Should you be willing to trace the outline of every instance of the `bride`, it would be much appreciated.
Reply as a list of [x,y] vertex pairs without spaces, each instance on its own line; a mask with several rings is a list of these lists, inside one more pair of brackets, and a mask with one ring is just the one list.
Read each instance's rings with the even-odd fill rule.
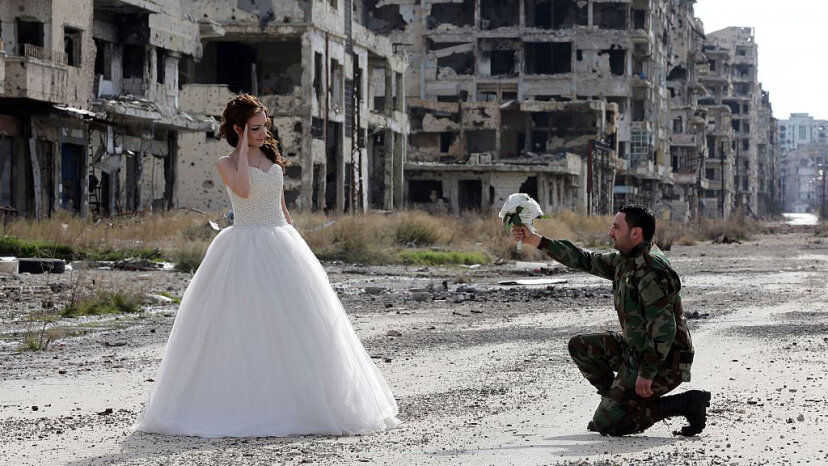
[[217,161],[218,170],[228,189],[234,212],[234,225],[221,231],[213,241],[183,296],[151,394],[135,426],[137,430],[162,434],[220,437],[284,436],[302,434],[354,434],[382,430],[397,425],[397,405],[386,382],[362,346],[322,266],[293,226],[283,196],[283,169],[287,161],[280,155],[271,132],[267,109],[255,96],[244,94],[233,98],[224,109],[221,134],[235,150]]

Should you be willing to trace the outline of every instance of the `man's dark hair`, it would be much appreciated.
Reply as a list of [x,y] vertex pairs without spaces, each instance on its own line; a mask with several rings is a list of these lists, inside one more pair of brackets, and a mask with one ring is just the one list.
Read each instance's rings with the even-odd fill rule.
[[656,223],[654,214],[652,210],[641,205],[637,204],[625,204],[618,211],[625,214],[625,219],[630,229],[637,227],[642,228],[643,239],[647,241],[651,241],[655,233]]

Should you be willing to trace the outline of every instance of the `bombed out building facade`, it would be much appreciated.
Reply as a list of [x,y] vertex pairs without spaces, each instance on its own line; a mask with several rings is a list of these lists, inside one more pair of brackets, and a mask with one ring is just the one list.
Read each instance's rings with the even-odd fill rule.
[[59,209],[82,215],[110,215],[172,206],[175,201],[177,140],[182,133],[208,130],[216,126],[212,117],[202,121],[184,112],[179,105],[178,63],[182,58],[198,54],[197,26],[184,18],[181,9],[145,1],[95,0],[11,0],[0,3],[0,20],[2,24],[0,94],[0,206],[6,214],[43,218]]
[[[753,37],[734,27],[705,36],[703,25],[694,15],[692,1],[630,0],[377,0],[368,2],[368,26],[385,35],[409,56],[406,91],[411,128],[405,173],[407,205],[455,210],[496,208],[511,192],[522,191],[537,197],[546,210],[570,209],[586,213],[608,213],[623,202],[638,202],[652,207],[664,218],[728,217],[735,208],[761,214],[771,211],[770,199],[779,194],[770,186],[762,187],[760,173],[774,174],[778,164],[770,103],[756,80],[756,48],[750,57],[739,55]],[[750,137],[750,145],[738,146],[729,101],[746,99],[733,90],[749,95],[749,123],[738,130]],[[710,67],[707,51],[728,56],[728,67]],[[712,157],[723,154],[725,159],[711,163]],[[750,162],[736,171],[736,162]]]
[[750,28],[729,28],[706,35],[690,0],[88,0],[8,0],[1,5],[2,45],[0,72],[0,206],[19,215],[43,217],[56,209],[104,215],[180,207],[217,211],[230,207],[214,162],[232,150],[216,133],[224,105],[237,92],[255,93],[270,108],[274,131],[289,162],[284,191],[291,209],[336,213],[409,207],[451,212],[495,210],[514,191],[530,193],[550,212],[567,209],[590,214],[610,213],[623,202],[637,202],[653,207],[662,218],[728,217],[736,210],[760,216],[775,212],[780,199],[778,138],[768,95],[757,81],[758,51]]
[[291,164],[286,171],[285,195],[291,208],[340,212],[373,208],[391,209],[403,206],[402,180],[408,130],[404,89],[406,62],[386,38],[374,34],[355,21],[354,6],[350,0],[245,1],[171,0],[11,0],[0,3],[1,40],[0,59],[0,206],[5,214],[42,218],[60,208],[80,215],[104,216],[180,207],[219,211],[229,208],[229,202],[215,167],[215,160],[233,149],[216,137],[223,106],[236,92],[256,93],[270,109],[274,129]]

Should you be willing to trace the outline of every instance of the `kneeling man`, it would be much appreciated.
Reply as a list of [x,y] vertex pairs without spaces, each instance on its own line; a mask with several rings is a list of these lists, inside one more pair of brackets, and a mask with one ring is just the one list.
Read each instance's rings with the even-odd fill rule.
[[624,205],[618,212],[609,231],[609,236],[617,252],[595,253],[578,247],[566,240],[554,240],[534,234],[526,227],[513,227],[513,237],[538,248],[560,263],[613,281],[614,302],[622,331],[576,335],[569,342],[570,355],[586,379],[597,388],[601,401],[587,429],[606,435],[618,436],[642,432],[661,419],[683,415],[689,423],[673,434],[693,437],[704,429],[711,393],[695,389],[671,396],[663,396],[683,382],[689,382],[694,352],[680,297],[681,281],[662,252],[652,241],[656,226],[655,218],[651,210],[639,205]]

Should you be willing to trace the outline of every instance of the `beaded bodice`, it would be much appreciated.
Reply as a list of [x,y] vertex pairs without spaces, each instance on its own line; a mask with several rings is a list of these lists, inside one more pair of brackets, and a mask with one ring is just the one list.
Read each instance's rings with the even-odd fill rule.
[[234,217],[234,227],[272,227],[283,226],[287,224],[281,205],[281,197],[283,189],[283,174],[280,165],[274,164],[265,172],[253,167],[249,167],[250,185],[250,195],[246,198],[240,197],[227,186],[227,190],[232,204]]

